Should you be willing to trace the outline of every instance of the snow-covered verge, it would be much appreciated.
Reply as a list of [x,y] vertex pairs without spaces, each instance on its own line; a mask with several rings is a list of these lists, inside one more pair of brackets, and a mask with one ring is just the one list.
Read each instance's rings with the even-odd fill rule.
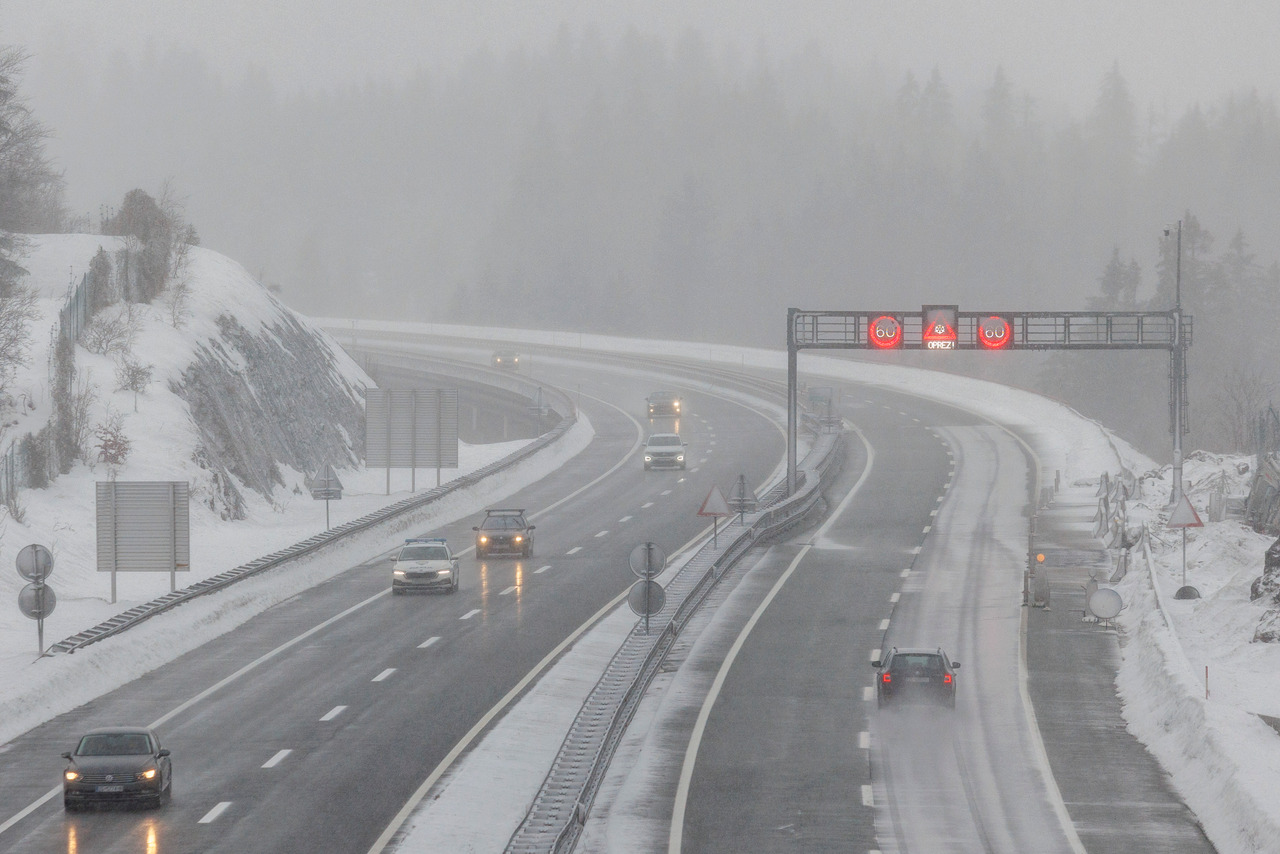
[[1280,774],[1280,736],[1258,716],[1280,718],[1280,645],[1252,642],[1263,613],[1272,605],[1266,600],[1250,602],[1250,586],[1262,571],[1262,555],[1274,539],[1256,533],[1234,520],[1208,521],[1209,492],[1224,480],[1230,495],[1245,494],[1248,480],[1239,470],[1250,457],[1221,457],[1200,453],[1188,457],[1183,476],[1192,483],[1188,494],[1205,527],[1187,529],[1185,579],[1203,598],[1175,600],[1174,594],[1183,584],[1182,533],[1162,526],[1168,515],[1167,467],[1159,488],[1144,478],[1142,498],[1130,503],[1130,519],[1145,519],[1152,536],[1134,570],[1116,586],[1128,606],[1120,617],[1124,658],[1117,682],[1130,728],[1158,758],[1220,852],[1275,852],[1280,838],[1280,801],[1275,794]]
[[[1280,832],[1280,800],[1273,795],[1280,776],[1280,737],[1256,715],[1280,716],[1280,644],[1252,643],[1267,602],[1249,602],[1249,586],[1262,571],[1262,555],[1271,541],[1234,521],[1211,522],[1188,533],[1187,580],[1204,594],[1199,600],[1173,600],[1173,593],[1181,584],[1181,533],[1164,529],[1171,474],[1092,420],[1059,403],[1025,391],[953,375],[805,354],[800,361],[802,376],[860,381],[960,406],[1018,431],[1034,447],[1046,484],[1058,473],[1066,484],[1096,482],[1102,472],[1143,475],[1141,497],[1129,501],[1129,522],[1148,521],[1152,533],[1149,568],[1141,559],[1117,588],[1127,606],[1120,619],[1122,664],[1116,681],[1130,730],[1153,751],[1221,854],[1276,851]],[[421,333],[470,340],[689,358],[733,365],[785,370],[785,352],[685,342],[637,340],[578,334],[368,321],[317,320],[338,335],[355,329]],[[1207,519],[1208,492],[1225,476],[1229,495],[1247,491],[1238,465],[1249,460],[1192,453],[1186,460],[1183,477],[1192,483],[1189,494],[1201,517]],[[476,817],[433,810],[414,817],[414,831],[399,852],[438,851],[432,840],[441,832],[456,841],[468,839],[466,825]],[[501,780],[508,747],[474,751],[464,776]],[[558,746],[560,732],[544,733],[548,751]],[[521,727],[522,738],[532,738],[530,728]]]
[[[279,601],[394,546],[397,540],[481,511],[487,505],[554,470],[589,443],[594,432],[584,418],[551,447],[475,488],[457,492],[421,511],[217,595],[201,598],[150,620],[115,641],[92,645],[74,655],[37,658],[37,625],[18,611],[18,592],[28,583],[14,569],[17,552],[32,542],[49,547],[55,566],[47,582],[57,596],[56,608],[44,622],[45,647],[169,591],[168,573],[119,573],[116,602],[111,601],[110,575],[96,572],[95,482],[114,476],[122,480],[184,480],[192,484],[190,570],[176,575],[180,588],[300,542],[325,529],[326,503],[313,500],[303,484],[304,472],[279,465],[282,483],[265,494],[238,482],[245,518],[227,522],[207,499],[214,494],[211,472],[193,459],[202,430],[177,389],[194,361],[214,350],[234,364],[238,353],[223,337],[218,317],[233,317],[238,333],[267,334],[284,320],[289,329],[307,329],[319,347],[327,342],[331,358],[326,368],[352,386],[372,383],[326,334],[282,305],[235,262],[208,250],[192,248],[186,275],[192,291],[186,319],[176,328],[162,305],[136,307],[132,358],[153,368],[153,380],[139,396],[114,389],[115,360],[78,348],[75,359],[84,383],[97,390],[90,421],[99,422],[110,409],[120,414],[133,450],[118,469],[79,461],[45,487],[20,489],[17,518],[0,504],[0,563],[11,568],[0,573],[0,744],[42,722],[118,686],[239,625]],[[38,299],[28,365],[9,381],[6,391],[17,405],[6,408],[0,452],[16,437],[38,431],[50,419],[50,343],[69,283],[78,281],[100,246],[114,253],[121,239],[91,235],[36,236],[23,263]],[[340,525],[410,496],[410,472],[394,470],[388,496],[385,469],[339,468],[344,498],[329,504],[330,526]],[[446,479],[471,472],[517,451],[526,441],[459,447],[459,468],[444,471]],[[434,484],[434,469],[419,469],[415,480],[420,488]]]

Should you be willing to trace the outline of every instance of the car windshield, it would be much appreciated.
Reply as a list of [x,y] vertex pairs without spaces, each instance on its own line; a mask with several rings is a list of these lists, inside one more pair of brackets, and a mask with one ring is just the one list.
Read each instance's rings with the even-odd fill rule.
[[677,446],[682,443],[678,435],[656,435],[649,438],[648,443],[651,446]]
[[76,750],[76,755],[91,756],[140,755],[151,753],[150,740],[146,734],[138,733],[104,733],[84,736]]
[[671,392],[657,392],[652,395],[651,399],[655,402],[669,402],[676,399],[676,395]]
[[519,530],[524,529],[525,525],[522,517],[511,515],[512,516],[504,515],[500,516],[488,516],[480,527],[484,530],[500,531]]
[[943,666],[941,657],[935,654],[901,654],[894,657],[890,668],[896,672],[906,672],[919,675],[937,675],[943,673]]
[[410,545],[402,548],[398,560],[407,561],[441,561],[450,559],[447,548],[442,545]]

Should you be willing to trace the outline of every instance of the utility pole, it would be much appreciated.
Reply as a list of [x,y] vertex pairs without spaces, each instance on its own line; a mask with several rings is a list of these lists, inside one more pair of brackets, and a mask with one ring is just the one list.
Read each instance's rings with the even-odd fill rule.
[[1186,428],[1184,415],[1186,376],[1186,343],[1182,328],[1181,289],[1180,285],[1182,251],[1181,247],[1182,221],[1177,222],[1175,282],[1175,305],[1173,313],[1173,327],[1174,345],[1171,350],[1171,377],[1172,389],[1171,399],[1172,409],[1171,428],[1173,435],[1173,460],[1171,506],[1177,504],[1182,497],[1183,485],[1183,457],[1182,438]]

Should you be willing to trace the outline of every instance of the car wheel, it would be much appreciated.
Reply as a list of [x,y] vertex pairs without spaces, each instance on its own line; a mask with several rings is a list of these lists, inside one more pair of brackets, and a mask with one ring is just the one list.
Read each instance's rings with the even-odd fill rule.
[[452,584],[450,590],[451,593],[456,593],[460,586],[460,574],[455,571],[453,578]]

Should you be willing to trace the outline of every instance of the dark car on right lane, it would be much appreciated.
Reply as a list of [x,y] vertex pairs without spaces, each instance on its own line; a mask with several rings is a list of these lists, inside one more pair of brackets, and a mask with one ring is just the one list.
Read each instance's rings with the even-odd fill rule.
[[954,708],[956,683],[955,672],[961,664],[951,660],[942,648],[901,648],[893,647],[885,658],[871,662],[877,670],[877,705],[882,708],[891,704],[918,702]]

